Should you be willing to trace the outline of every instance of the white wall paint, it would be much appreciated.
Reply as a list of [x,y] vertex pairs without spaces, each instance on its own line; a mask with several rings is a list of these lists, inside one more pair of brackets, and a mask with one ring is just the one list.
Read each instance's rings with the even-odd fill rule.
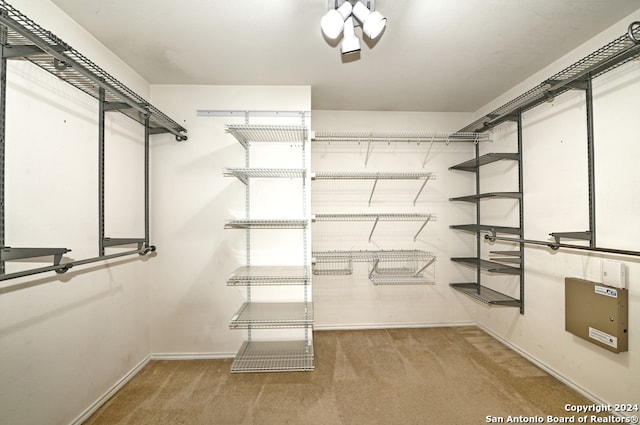
[[[637,258],[566,250],[552,252],[546,248],[528,246],[525,258],[525,315],[521,316],[516,309],[478,309],[477,319],[479,323],[571,382],[596,399],[609,403],[637,403],[640,387],[637,377],[640,373],[640,337],[634,330],[639,318],[640,288],[638,281],[640,262]],[[525,239],[549,240],[548,233],[556,231],[582,231],[588,229],[586,127],[584,94],[572,91],[523,114]],[[640,62],[634,61],[594,80],[597,246],[640,251],[640,228],[637,224],[638,197],[635,193],[640,177],[636,161],[638,155],[636,115],[632,109],[640,93]],[[614,354],[578,338],[564,330],[564,278],[571,276],[600,282],[601,264],[606,258],[621,261],[627,266],[627,282],[629,290],[629,352]],[[567,65],[624,33],[632,17],[615,26],[614,35],[608,31],[558,62]],[[484,151],[515,150],[515,124],[503,124],[494,130],[495,145],[484,146]],[[513,220],[515,212],[486,201],[482,218],[492,217]],[[509,292],[517,290],[517,280],[511,278],[511,282],[488,276],[483,283]],[[501,176],[495,175],[483,180],[483,189],[497,186]],[[507,174],[502,183],[513,184],[515,176]],[[483,252],[500,247],[484,243]],[[526,81],[527,88],[535,85],[536,81]],[[560,69],[547,72],[547,77]]]
[[[149,356],[148,264],[155,259],[143,260],[137,256],[116,261],[79,266],[63,275],[49,273],[3,282],[0,286],[0,399],[0,424],[69,424],[125,375]],[[73,250],[64,257],[77,260],[96,256],[98,243],[97,157],[97,101],[27,62],[11,62],[8,71],[7,103],[6,240],[10,247],[65,247]],[[143,128],[120,113],[107,116],[106,227],[107,236],[118,237],[143,237]],[[149,89],[144,81],[47,0],[12,0],[12,5],[78,49],[89,58],[146,97]],[[6,263],[9,272],[51,264],[47,259]]]
[[[241,230],[224,230],[225,220],[244,217],[245,188],[237,179],[222,176],[224,167],[245,167],[245,149],[230,135],[225,132],[225,124],[244,124],[244,117],[196,117],[196,110],[310,111],[310,86],[279,87],[219,86],[152,86],[153,102],[188,128],[189,140],[178,145],[169,141],[158,144],[152,152],[152,177],[154,182],[152,231],[159,249],[151,270],[151,307],[152,351],[159,354],[231,355],[235,353],[246,336],[246,331],[229,329],[229,321],[245,299],[245,288],[225,286],[231,272],[245,263],[245,232]],[[278,250],[278,232],[273,230],[253,230],[252,243],[262,261],[270,261],[266,245]],[[279,154],[267,150],[261,155],[252,155],[252,166],[266,166],[274,161],[282,163]],[[252,200],[252,212],[275,218],[278,208],[260,212],[257,198]],[[301,124],[301,119],[279,119],[276,123]],[[251,119],[251,124],[268,123],[273,119]],[[284,217],[295,215],[279,204]],[[286,297],[281,288],[275,288],[279,296]],[[256,245],[265,237],[263,249]]]
[[[312,209],[314,213],[367,213],[371,212],[434,213],[437,221],[428,223],[414,243],[413,238],[422,222],[380,222],[369,244],[368,239],[373,223],[335,223],[317,222],[313,228],[313,250],[363,250],[418,249],[432,252],[438,257],[434,267],[429,267],[428,272],[435,273],[436,284],[427,286],[375,286],[369,281],[367,264],[354,262],[354,273],[349,276],[314,276],[314,300],[317,327],[322,328],[432,325],[468,322],[475,307],[460,301],[459,295],[449,288],[449,283],[470,281],[473,271],[451,264],[450,256],[462,255],[472,249],[473,240],[448,228],[453,224],[469,224],[474,212],[466,206],[450,202],[449,197],[474,193],[474,180],[465,175],[449,171],[448,167],[474,157],[473,143],[435,143],[427,157],[430,143],[396,145],[376,144],[366,165],[367,144],[337,144],[315,143],[312,150],[312,171],[420,171],[435,172],[436,179],[428,182],[414,207],[413,200],[421,184],[415,181],[379,181],[370,207],[368,203],[372,181],[316,181],[312,187]],[[470,120],[470,114],[393,112],[313,111],[313,127],[315,131],[431,132],[458,130]]]

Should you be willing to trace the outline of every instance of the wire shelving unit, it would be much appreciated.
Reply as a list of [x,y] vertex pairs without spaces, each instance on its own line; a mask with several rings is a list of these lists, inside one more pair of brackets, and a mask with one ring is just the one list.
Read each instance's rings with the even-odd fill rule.
[[[250,194],[253,179],[296,179],[300,181],[302,193],[302,215],[306,217],[308,181],[308,131],[303,119],[303,125],[229,125],[226,130],[245,148],[245,168],[227,168],[222,172],[226,176],[235,177],[245,185],[246,216],[250,218],[226,220],[224,228],[229,229],[240,229],[246,231],[246,265],[236,269],[227,279],[227,286],[244,286],[247,292],[246,300],[232,318],[229,325],[231,329],[246,329],[247,339],[240,348],[231,367],[231,372],[263,372],[306,371],[313,370],[313,308],[310,289],[312,280],[311,265],[307,255],[310,218],[254,218]],[[281,265],[253,265],[251,257],[251,231],[255,229],[290,229],[302,231],[301,248],[304,252],[302,265],[289,265],[286,258]],[[253,143],[274,143],[287,145],[294,149],[300,149],[301,168],[251,168],[250,163],[250,151]],[[254,299],[252,292],[254,286],[272,287],[275,292],[279,286],[301,286],[303,290],[303,300],[292,302],[266,302]],[[253,329],[298,329],[304,329],[304,340],[267,341],[254,339]]]

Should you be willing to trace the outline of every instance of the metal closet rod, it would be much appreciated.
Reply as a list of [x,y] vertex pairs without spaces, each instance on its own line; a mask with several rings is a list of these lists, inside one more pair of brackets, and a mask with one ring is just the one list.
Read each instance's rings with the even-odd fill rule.
[[8,280],[53,271],[59,274],[63,274],[73,267],[116,258],[137,254],[141,256],[145,255],[156,250],[155,246],[151,245],[140,249],[106,255],[80,260],[49,266],[22,271],[8,274],[0,275],[0,281]]
[[485,234],[484,238],[489,241],[493,242],[496,241],[502,241],[538,245],[546,246],[554,251],[561,248],[570,249],[582,250],[586,251],[607,253],[632,256],[640,256],[640,252],[638,251],[626,250],[610,248],[585,246],[572,244],[568,244],[557,242],[542,241],[517,238],[512,238],[497,236],[494,234]]

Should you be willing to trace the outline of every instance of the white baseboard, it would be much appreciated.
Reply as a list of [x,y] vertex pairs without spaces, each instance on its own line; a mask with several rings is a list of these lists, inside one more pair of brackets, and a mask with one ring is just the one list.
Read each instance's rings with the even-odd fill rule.
[[237,355],[234,351],[233,353],[155,353],[150,356],[150,360],[205,360],[224,359],[228,359],[233,358]]
[[465,321],[463,322],[453,322],[431,323],[379,323],[357,324],[346,325],[342,324],[332,324],[314,325],[314,330],[322,331],[329,330],[356,330],[379,329],[391,329],[414,328],[454,327],[471,326],[477,326],[476,322],[470,321]]
[[151,356],[147,356],[124,376],[119,380],[106,392],[99,398],[71,423],[71,425],[80,425],[84,422],[113,396],[142,369],[147,365],[151,358]]
[[564,384],[573,389],[595,404],[602,405],[608,404],[596,396],[567,378],[546,364],[537,359],[526,351],[515,345],[501,336],[497,334],[488,328],[476,322],[476,326],[484,331],[514,351],[538,367]]

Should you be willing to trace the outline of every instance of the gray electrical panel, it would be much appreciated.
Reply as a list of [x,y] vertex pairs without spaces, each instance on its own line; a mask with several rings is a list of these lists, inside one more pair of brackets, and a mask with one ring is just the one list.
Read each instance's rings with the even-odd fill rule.
[[628,350],[628,290],[610,287],[595,282],[574,278],[565,278],[565,330],[575,335],[610,351],[617,353]]

